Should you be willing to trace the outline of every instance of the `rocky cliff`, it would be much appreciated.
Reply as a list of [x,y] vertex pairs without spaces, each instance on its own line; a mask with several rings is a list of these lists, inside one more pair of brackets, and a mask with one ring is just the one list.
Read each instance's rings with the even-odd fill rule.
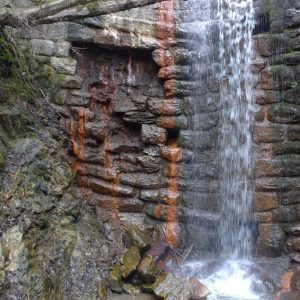
[[[216,248],[215,226],[219,223],[218,204],[218,164],[216,152],[220,114],[219,95],[220,78],[215,78],[214,66],[218,52],[207,58],[197,51],[197,43],[215,44],[218,28],[214,26],[209,27],[205,36],[199,36],[195,30],[195,22],[202,23],[216,18],[216,2],[205,3],[200,7],[198,1],[169,0],[163,2],[110,15],[59,22],[11,30],[16,44],[34,60],[32,68],[45,83],[45,88],[35,103],[25,103],[20,99],[12,104],[5,99],[1,105],[1,151],[0,162],[2,169],[1,209],[0,286],[5,299],[12,297],[36,299],[103,299],[110,267],[122,251],[121,238],[123,227],[133,224],[156,231],[154,236],[165,239],[174,246],[187,247],[196,234],[198,241],[197,250],[210,251]],[[299,3],[295,1],[255,1],[257,25],[254,31],[255,54],[253,65],[256,112],[253,134],[255,145],[255,197],[253,219],[257,256],[289,256],[292,262],[300,263],[299,224],[300,220],[299,137]],[[196,97],[203,99],[202,107],[195,107]],[[199,200],[198,213],[193,210],[195,198]],[[197,69],[204,61],[206,66],[200,75]],[[192,172],[191,164],[197,164],[197,172]],[[29,1],[23,1],[24,8],[33,4]],[[197,178],[197,184],[191,185],[191,178]]]

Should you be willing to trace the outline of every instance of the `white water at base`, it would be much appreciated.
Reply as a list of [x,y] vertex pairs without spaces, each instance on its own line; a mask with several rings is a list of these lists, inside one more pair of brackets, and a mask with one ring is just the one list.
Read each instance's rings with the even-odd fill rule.
[[[193,276],[197,278],[210,289],[211,293],[208,297],[208,300],[266,300],[267,298],[266,294],[262,292],[259,293],[254,289],[259,286],[263,286],[263,284],[252,271],[253,264],[249,261],[235,260],[229,260],[223,263],[218,262],[212,267],[213,262],[202,262],[196,261],[187,263],[181,268],[185,276],[191,277]],[[213,268],[214,269],[209,271],[209,268]]]

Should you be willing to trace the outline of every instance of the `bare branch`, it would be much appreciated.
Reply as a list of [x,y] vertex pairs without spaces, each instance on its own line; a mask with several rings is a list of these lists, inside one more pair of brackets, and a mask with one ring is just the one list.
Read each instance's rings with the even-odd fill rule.
[[96,1],[88,0],[56,0],[56,1],[27,9],[19,9],[8,7],[0,7],[0,25],[11,25],[18,24],[21,19],[30,25],[45,23],[50,23],[67,20],[72,20],[77,18],[92,17],[101,15],[105,15],[152,4],[164,1],[166,0],[100,0]]
[[31,8],[22,12],[19,12],[19,15],[23,18],[27,18],[25,19],[32,20],[37,19],[37,20],[45,18],[45,17],[53,15],[60,12],[60,11],[80,5],[88,4],[89,3],[93,1],[91,0],[56,0],[56,1],[36,7]]
[[77,19],[78,18],[94,17],[96,16],[105,15],[118,12],[123,11],[130,9],[149,5],[160,2],[164,1],[166,0],[112,0],[108,1],[94,1],[88,4],[75,7],[71,9],[66,9],[55,15],[49,15],[45,19],[38,21],[41,23],[46,23]]

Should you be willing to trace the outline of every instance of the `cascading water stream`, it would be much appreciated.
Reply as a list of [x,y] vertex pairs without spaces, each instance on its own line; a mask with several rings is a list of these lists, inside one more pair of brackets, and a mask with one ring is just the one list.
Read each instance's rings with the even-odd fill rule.
[[[195,73],[193,77],[205,82],[199,84],[199,90],[211,86],[211,82],[218,78],[220,83],[218,95],[214,94],[213,99],[219,103],[214,103],[215,108],[211,111],[209,116],[217,116],[218,122],[215,139],[217,143],[213,149],[200,145],[201,140],[196,138],[194,142],[194,160],[192,168],[197,168],[197,158],[204,155],[205,169],[212,169],[214,165],[208,157],[210,151],[216,151],[215,157],[218,161],[218,176],[205,178],[210,186],[216,181],[218,182],[217,205],[216,213],[220,216],[215,228],[214,244],[217,244],[214,254],[197,261],[187,263],[183,270],[188,274],[196,276],[212,290],[212,294],[209,299],[243,300],[256,299],[265,299],[253,292],[253,287],[261,284],[252,273],[251,254],[253,250],[253,226],[251,210],[253,194],[252,189],[252,148],[250,128],[253,114],[251,61],[253,56],[252,41],[252,34],[254,27],[254,17],[253,0],[216,0],[210,7],[209,19],[202,20],[194,25],[194,31],[198,30],[199,39],[207,36],[207,32],[214,32],[217,38],[209,39],[199,42],[197,62],[200,66],[197,72],[201,72],[208,67],[213,67],[208,76],[204,78]],[[210,102],[212,92],[210,88],[194,98],[195,112],[193,124],[204,133],[207,128],[201,124],[207,120],[202,113],[203,108]],[[201,233],[204,229],[203,224],[199,224],[198,232],[193,233],[195,247],[205,240],[200,238]],[[191,178],[191,187],[199,186],[201,181],[197,176],[197,172],[193,170]],[[193,196],[194,210],[201,208],[203,196],[198,193],[198,198]]]
[[254,26],[254,14],[251,0],[218,0],[218,12],[220,28],[220,48],[221,84],[220,95],[222,110],[220,124],[219,152],[220,162],[220,189],[219,200],[221,219],[219,228],[220,248],[220,254],[227,258],[248,259],[251,255],[253,244],[251,240],[252,231],[251,220],[252,188],[251,179],[252,173],[251,140],[250,128],[252,120],[253,105],[252,100],[252,76],[251,72],[252,46],[252,33]]

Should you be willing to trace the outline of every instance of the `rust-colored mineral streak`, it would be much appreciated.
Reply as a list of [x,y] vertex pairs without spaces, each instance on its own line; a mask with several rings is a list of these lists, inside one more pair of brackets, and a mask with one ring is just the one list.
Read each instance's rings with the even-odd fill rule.
[[291,288],[291,280],[293,276],[294,273],[290,271],[290,272],[285,273],[282,278],[282,283],[280,291],[277,294],[275,298],[275,300],[280,300],[281,298],[281,294],[290,290]]
[[[169,243],[176,247],[178,246],[178,211],[177,206],[178,184],[178,166],[177,162],[178,158],[181,154],[176,139],[169,140],[168,147],[170,149],[168,152],[168,176],[167,189],[168,193],[167,198],[167,207],[166,218],[167,222],[166,227],[166,238]],[[174,56],[171,49],[172,45],[175,40],[175,31],[174,0],[162,2],[157,4],[157,38],[161,40],[161,49],[159,57],[160,65],[163,66],[174,66]],[[156,210],[156,217],[160,219],[161,211],[161,205],[158,203]],[[172,105],[175,100],[171,97],[167,97],[167,101]],[[168,124],[163,127],[174,128],[176,124]],[[162,116],[165,111],[161,111]]]

